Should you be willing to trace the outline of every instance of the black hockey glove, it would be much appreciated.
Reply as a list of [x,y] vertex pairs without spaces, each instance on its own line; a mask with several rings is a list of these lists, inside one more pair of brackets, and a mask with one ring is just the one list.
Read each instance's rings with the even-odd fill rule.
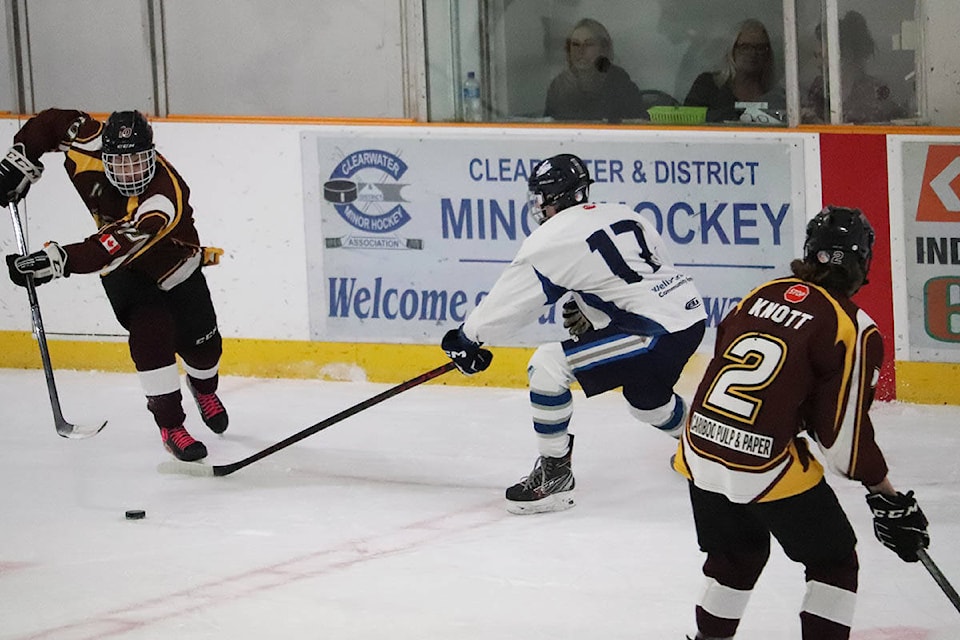
[[562,311],[563,327],[567,329],[571,336],[578,336],[593,328],[592,324],[584,315],[575,300],[572,299],[563,304]]
[[914,497],[912,490],[905,494],[898,492],[896,497],[879,493],[871,493],[866,496],[866,501],[872,512],[874,523],[874,532],[878,540],[887,547],[893,550],[905,562],[918,562],[917,550],[928,548],[930,539],[927,530],[928,522]]
[[6,207],[9,203],[21,200],[27,193],[31,184],[37,182],[40,178],[44,167],[41,162],[33,163],[25,156],[25,147],[21,142],[12,146],[0,163],[0,206]]
[[454,363],[461,372],[467,375],[472,375],[488,368],[494,355],[488,350],[481,348],[480,344],[469,339],[462,333],[462,328],[449,330],[444,336],[441,343],[441,347],[446,354]]
[[26,256],[15,254],[8,254],[6,258],[10,278],[17,286],[27,287],[27,276],[31,274],[34,285],[41,285],[56,278],[69,276],[66,266],[67,260],[67,253],[55,242],[47,242],[42,250],[34,252]]

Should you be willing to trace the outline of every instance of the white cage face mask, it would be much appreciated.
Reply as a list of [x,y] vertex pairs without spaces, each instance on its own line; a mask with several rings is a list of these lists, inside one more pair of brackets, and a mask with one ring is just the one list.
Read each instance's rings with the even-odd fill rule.
[[155,175],[156,155],[156,150],[152,148],[148,150],[123,154],[102,154],[105,172],[108,179],[122,194],[129,197],[141,194]]
[[527,196],[528,211],[531,216],[538,225],[542,225],[547,219],[547,213],[544,209],[545,205],[543,195],[529,190]]

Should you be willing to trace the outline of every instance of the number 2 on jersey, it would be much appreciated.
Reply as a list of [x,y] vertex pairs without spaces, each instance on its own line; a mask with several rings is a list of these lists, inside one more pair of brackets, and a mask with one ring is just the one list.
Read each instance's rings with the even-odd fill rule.
[[[627,283],[635,283],[644,280],[642,275],[630,267],[608,233],[602,229],[596,231],[586,239],[592,252],[598,252],[612,272]],[[610,229],[617,235],[633,233],[639,247],[639,257],[650,266],[652,272],[658,271],[661,267],[660,263],[655,259],[646,242],[641,225],[636,220],[624,219],[610,225]]]
[[723,357],[731,363],[723,367],[714,380],[704,400],[704,405],[722,414],[750,424],[754,422],[763,401],[751,393],[766,388],[778,374],[786,357],[786,344],[780,340],[764,334],[749,333],[741,336],[726,349]]

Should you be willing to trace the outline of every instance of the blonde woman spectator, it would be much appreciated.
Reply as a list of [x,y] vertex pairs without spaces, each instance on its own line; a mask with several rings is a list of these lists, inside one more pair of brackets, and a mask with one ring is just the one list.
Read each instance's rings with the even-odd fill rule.
[[612,41],[606,28],[598,21],[587,18],[577,23],[565,42],[567,68],[553,79],[548,89],[544,115],[559,120],[603,120],[615,122],[625,119],[645,118],[639,89],[624,69],[612,63],[613,53]]
[[770,109],[782,109],[784,100],[781,92],[776,90],[775,79],[774,56],[768,31],[762,23],[753,19],[748,19],[741,24],[726,57],[726,63],[721,70],[701,73],[695,80],[684,101],[685,106],[704,106],[708,108],[707,121],[731,121],[740,119],[740,111],[734,106],[738,102],[767,102]]

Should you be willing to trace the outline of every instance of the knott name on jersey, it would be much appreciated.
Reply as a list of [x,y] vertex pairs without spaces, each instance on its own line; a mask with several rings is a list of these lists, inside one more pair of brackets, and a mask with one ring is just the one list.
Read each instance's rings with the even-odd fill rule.
[[813,315],[797,310],[788,305],[775,302],[769,301],[761,297],[758,297],[748,312],[751,315],[759,318],[768,319],[785,327],[789,328],[798,329],[809,320],[813,319]]

